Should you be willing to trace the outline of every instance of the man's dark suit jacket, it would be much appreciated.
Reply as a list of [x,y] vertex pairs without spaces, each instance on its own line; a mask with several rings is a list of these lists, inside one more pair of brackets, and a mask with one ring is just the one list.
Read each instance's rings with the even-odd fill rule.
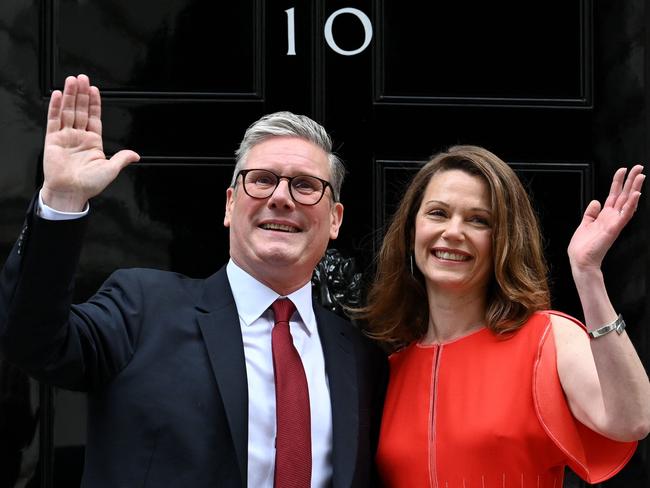
[[[121,270],[113,273],[97,293],[86,303],[70,306],[74,276],[79,257],[86,219],[53,223],[34,216],[30,208],[26,224],[0,275],[0,343],[4,356],[40,380],[65,388],[88,392],[88,427],[83,486],[92,488],[147,487],[245,487],[247,483],[248,395],[244,354],[238,314],[224,268],[205,280],[194,280],[174,273],[144,269]],[[333,414],[333,487],[370,486],[375,482],[373,464],[386,379],[386,361],[381,351],[367,342],[351,324],[315,304],[314,308],[323,348]]]

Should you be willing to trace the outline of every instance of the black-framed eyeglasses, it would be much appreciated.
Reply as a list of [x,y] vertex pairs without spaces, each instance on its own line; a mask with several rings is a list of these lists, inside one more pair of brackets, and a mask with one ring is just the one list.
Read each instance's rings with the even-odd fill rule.
[[282,179],[286,179],[288,183],[289,193],[294,201],[303,205],[315,205],[320,202],[328,186],[334,195],[332,185],[327,181],[317,177],[309,175],[283,176],[278,175],[269,170],[259,169],[245,169],[238,172],[237,177],[242,176],[244,190],[247,195],[256,199],[264,199],[270,197],[274,192]]

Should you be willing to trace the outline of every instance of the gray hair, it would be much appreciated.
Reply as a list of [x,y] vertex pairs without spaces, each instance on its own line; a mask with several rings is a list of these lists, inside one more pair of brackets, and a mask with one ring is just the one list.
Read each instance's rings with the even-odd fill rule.
[[332,142],[330,136],[322,126],[307,116],[299,115],[286,111],[282,111],[269,114],[264,116],[249,126],[239,147],[235,152],[236,162],[231,183],[231,187],[235,188],[237,175],[242,168],[250,151],[255,145],[259,144],[272,137],[289,136],[301,138],[319,147],[327,154],[329,165],[334,201],[339,201],[341,188],[345,174],[345,168],[340,158],[332,152]]

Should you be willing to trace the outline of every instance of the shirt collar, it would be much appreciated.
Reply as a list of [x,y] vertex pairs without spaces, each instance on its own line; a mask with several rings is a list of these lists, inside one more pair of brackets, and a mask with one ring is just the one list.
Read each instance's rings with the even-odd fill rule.
[[[236,305],[239,316],[245,326],[249,326],[263,315],[271,306],[274,301],[281,296],[276,292],[260,282],[237,265],[231,258],[226,268],[228,278]],[[307,282],[304,286],[287,296],[294,303],[306,330],[310,335],[314,332],[316,325],[311,293],[311,282]]]

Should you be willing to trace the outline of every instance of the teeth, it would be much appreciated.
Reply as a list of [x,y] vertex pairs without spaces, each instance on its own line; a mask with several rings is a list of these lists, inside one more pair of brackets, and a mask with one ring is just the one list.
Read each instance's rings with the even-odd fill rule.
[[268,224],[263,224],[260,226],[262,229],[269,230],[275,230],[294,233],[299,232],[299,230],[294,227],[287,225],[271,223],[266,223]]
[[439,258],[442,259],[456,261],[466,261],[470,259],[468,256],[455,253],[446,251],[434,251],[434,255]]

